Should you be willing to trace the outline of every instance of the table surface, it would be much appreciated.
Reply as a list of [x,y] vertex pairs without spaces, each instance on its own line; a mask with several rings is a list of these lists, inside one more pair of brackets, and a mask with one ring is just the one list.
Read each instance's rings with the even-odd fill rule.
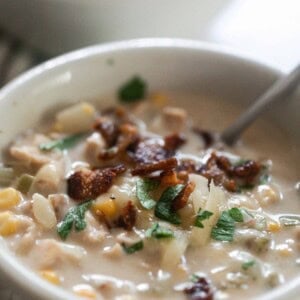
[[[287,72],[294,68],[300,61],[300,0],[241,0],[223,1],[216,0],[213,2],[213,12],[207,1],[204,1],[203,14],[199,16],[199,28],[195,23],[195,30],[186,34],[186,36],[181,35],[176,37],[182,37],[198,39],[225,45],[233,48],[255,59],[275,67],[285,72]],[[7,76],[6,81],[10,80],[33,65],[36,61],[34,55],[30,49],[23,48],[14,58],[10,65]],[[0,300],[25,300],[15,292],[10,289],[6,281],[0,280]],[[0,67],[7,56],[7,38],[0,38]],[[209,12],[209,18],[207,18],[207,12]]]

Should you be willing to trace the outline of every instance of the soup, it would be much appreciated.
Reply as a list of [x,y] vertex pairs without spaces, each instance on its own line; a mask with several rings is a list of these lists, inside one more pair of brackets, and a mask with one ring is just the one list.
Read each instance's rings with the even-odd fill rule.
[[6,157],[0,170],[0,233],[10,248],[22,262],[44,279],[86,299],[238,299],[260,295],[296,276],[299,271],[300,230],[296,226],[300,224],[300,211],[298,175],[299,161],[284,133],[265,122],[258,123],[235,147],[228,147],[218,140],[217,132],[237,114],[240,109],[226,106],[223,102],[199,96],[176,93],[154,93],[144,100],[125,91],[120,97],[126,104],[97,108],[90,103],[82,102],[61,110],[47,122],[18,136],[7,149]]

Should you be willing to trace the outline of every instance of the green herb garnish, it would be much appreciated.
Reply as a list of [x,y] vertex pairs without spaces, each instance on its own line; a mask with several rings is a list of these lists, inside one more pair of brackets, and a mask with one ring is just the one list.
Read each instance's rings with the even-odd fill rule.
[[203,221],[209,219],[213,214],[212,212],[205,210],[201,212],[201,208],[200,208],[196,217],[194,225],[197,227],[202,228],[204,228],[204,226],[202,222]]
[[82,139],[85,134],[83,133],[79,133],[81,134],[76,134],[65,137],[61,139],[52,141],[45,143],[40,144],[39,146],[40,150],[45,151],[49,151],[53,149],[57,149],[61,150],[68,149],[73,147]]
[[16,188],[19,191],[24,194],[28,193],[33,182],[35,177],[28,174],[22,174],[18,179],[17,181]]
[[142,206],[146,209],[151,209],[156,205],[156,201],[151,198],[149,194],[149,192],[153,191],[154,190],[159,186],[159,182],[155,180],[147,179],[140,179],[137,181],[136,188],[136,195],[140,202]]
[[262,174],[259,178],[259,184],[261,185],[266,184],[270,182],[271,176],[269,174],[266,173]]
[[86,212],[89,208],[91,206],[92,200],[85,202],[75,207],[70,208],[69,210],[62,221],[57,225],[57,231],[60,237],[64,240],[65,240],[70,233],[72,229],[73,225],[74,225],[76,231],[80,231],[84,230],[86,226],[85,215]]
[[158,224],[160,223],[154,223],[153,226],[146,231],[145,235],[147,238],[151,238],[152,237],[157,239],[172,238],[174,237],[174,235],[173,231],[168,228],[163,227]]
[[231,208],[228,212],[231,218],[236,222],[243,222],[244,220],[243,214],[242,213],[240,209],[238,208]]
[[223,241],[232,241],[233,239],[235,228],[235,222],[243,222],[244,220],[243,214],[239,208],[232,208],[226,211],[223,211],[217,223],[213,228],[211,234],[212,238],[216,240]]
[[211,234],[212,238],[216,240],[223,241],[232,241],[233,239],[235,228],[235,222],[230,215],[228,211],[223,211],[217,223],[213,228]]
[[156,217],[169,222],[177,225],[181,223],[181,221],[177,213],[172,210],[172,203],[173,201],[180,193],[183,190],[184,186],[183,184],[177,184],[177,185],[169,187],[164,191],[157,203],[155,209],[155,215]]
[[143,240],[139,241],[129,246],[128,246],[124,243],[121,244],[124,251],[128,254],[132,254],[143,249],[144,245],[143,241],[141,241]]
[[118,96],[120,101],[125,103],[129,103],[136,102],[144,98],[146,93],[146,84],[144,80],[137,76],[135,76],[130,80],[123,85],[118,91]]
[[246,271],[247,270],[251,267],[255,265],[256,261],[255,263],[255,260],[250,260],[248,261],[243,263],[242,265],[242,269]]

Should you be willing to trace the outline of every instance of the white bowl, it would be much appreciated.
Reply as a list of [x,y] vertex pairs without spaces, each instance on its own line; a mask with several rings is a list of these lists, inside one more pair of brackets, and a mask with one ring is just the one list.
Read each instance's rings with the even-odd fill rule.
[[[144,39],[121,42],[98,46],[88,48],[64,55],[41,65],[24,74],[2,89],[0,93],[0,148],[4,147],[20,132],[35,125],[49,110],[62,105],[84,99],[98,98],[102,96],[113,95],[120,85],[134,74],[140,74],[148,83],[151,90],[168,90],[193,91],[223,99],[231,106],[238,102],[249,103],[265,90],[272,82],[282,74],[275,70],[213,45],[184,40],[164,39]],[[74,296],[45,282],[21,264],[17,260],[6,248],[4,242],[0,239],[0,269],[24,294],[29,295],[29,299],[70,299]],[[288,132],[296,141],[300,141],[300,126],[298,114],[300,107],[299,96],[279,109],[274,109],[268,116],[272,122],[276,122]],[[300,290],[300,277],[261,297],[265,299],[296,299]]]

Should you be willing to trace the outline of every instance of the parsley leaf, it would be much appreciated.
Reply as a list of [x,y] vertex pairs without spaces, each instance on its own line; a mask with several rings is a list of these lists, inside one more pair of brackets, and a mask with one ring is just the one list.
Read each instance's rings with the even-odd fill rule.
[[45,143],[40,144],[39,146],[40,150],[45,151],[49,151],[53,149],[57,149],[61,150],[68,149],[73,147],[82,139],[85,134],[81,133],[80,134],[76,134],[65,137],[61,139],[52,141]]
[[234,232],[235,228],[235,222],[230,215],[228,211],[223,211],[217,223],[213,228],[211,234],[212,238],[216,240],[223,241],[232,241],[233,239]]
[[216,240],[223,241],[232,241],[233,239],[235,228],[235,222],[243,222],[244,220],[243,214],[239,208],[232,208],[226,211],[223,211],[217,223],[213,228],[211,234],[212,238]]
[[144,245],[143,241],[141,241],[143,240],[139,241],[129,246],[128,246],[124,243],[121,244],[124,251],[128,254],[132,254],[143,249]]
[[118,96],[120,101],[126,103],[131,103],[139,101],[145,97],[146,91],[146,84],[144,80],[137,76],[135,76],[123,85],[122,85],[118,91]]
[[73,225],[74,225],[76,231],[81,231],[85,229],[86,225],[85,217],[85,213],[91,205],[92,201],[92,200],[85,202],[75,207],[70,208],[69,210],[62,221],[57,225],[57,231],[60,237],[64,240],[65,240],[70,233],[72,229]]
[[146,236],[146,237],[150,238],[152,237],[158,239],[169,238],[173,238],[174,236],[174,235],[173,231],[167,228],[162,227],[158,224],[160,223],[154,223],[152,227],[147,230],[145,234]]
[[172,203],[173,201],[180,193],[183,190],[184,186],[183,184],[177,184],[177,185],[169,187],[163,192],[155,207],[155,215],[156,217],[174,224],[178,225],[182,222],[181,221],[177,213],[173,211],[172,210]]
[[203,221],[209,219],[213,214],[212,212],[205,210],[201,212],[201,208],[200,208],[196,217],[196,219],[194,225],[197,227],[204,228],[204,226],[202,222]]
[[244,262],[242,265],[242,269],[246,271],[247,270],[254,265],[255,265],[256,261],[255,263],[255,260],[251,260]]
[[231,208],[228,212],[231,218],[236,222],[243,222],[244,220],[243,214],[242,213],[240,209],[235,207],[233,208]]
[[158,187],[159,183],[159,182],[154,180],[148,179],[139,179],[136,184],[136,195],[140,202],[142,206],[146,209],[151,209],[156,205],[156,201],[155,201],[149,196],[149,192],[153,191],[154,190]]

